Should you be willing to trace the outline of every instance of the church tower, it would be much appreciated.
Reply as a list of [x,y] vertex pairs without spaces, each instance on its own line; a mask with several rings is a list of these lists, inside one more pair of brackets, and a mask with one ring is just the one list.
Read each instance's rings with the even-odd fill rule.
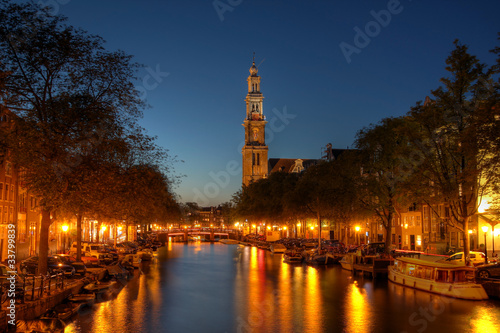
[[268,147],[265,143],[265,126],[267,123],[263,114],[263,97],[260,91],[260,78],[258,75],[258,70],[253,60],[248,79],[248,93],[246,99],[246,117],[243,124],[245,131],[245,144],[242,149],[242,170],[243,174],[242,179],[243,185],[248,185],[252,182],[263,178],[267,178],[268,174]]

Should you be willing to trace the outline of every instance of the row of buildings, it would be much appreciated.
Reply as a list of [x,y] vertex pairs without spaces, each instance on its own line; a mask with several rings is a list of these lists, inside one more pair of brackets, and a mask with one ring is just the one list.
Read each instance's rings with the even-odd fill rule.
[[[248,93],[246,99],[246,114],[243,124],[245,131],[245,144],[242,149],[242,164],[243,168],[242,181],[243,185],[247,185],[254,181],[267,177],[269,173],[278,172],[301,173],[309,167],[318,163],[321,160],[309,159],[290,159],[268,158],[268,147],[265,141],[265,131],[267,122],[263,110],[263,96],[260,89],[261,81],[257,68],[253,61],[248,79]],[[394,248],[442,253],[452,250],[463,248],[463,234],[455,228],[449,226],[447,222],[451,217],[448,207],[441,203],[431,206],[425,205],[416,205],[399,212],[392,222],[391,241]],[[352,221],[348,224],[337,223],[330,226],[328,222],[322,228],[325,237],[338,239],[348,243],[364,243],[384,240],[384,227],[374,218],[367,218],[357,221]],[[500,226],[494,231],[494,227],[498,220],[483,209],[469,223],[468,237],[470,244],[470,249],[484,249],[485,241],[489,253],[494,249],[495,237],[500,244]],[[306,237],[312,237],[317,235],[317,220],[300,221],[291,228],[287,228],[286,235],[291,236],[298,235]],[[327,144],[322,159],[331,161],[336,159],[345,149],[333,149],[331,144]]]
[[[39,207],[39,199],[29,191],[23,181],[22,172],[14,165],[9,151],[0,152],[0,262],[5,262],[7,256],[15,251],[16,259],[18,261],[37,254],[40,236],[41,218]],[[133,240],[136,236],[137,227],[118,222],[106,223],[91,219],[83,219],[82,228],[84,241],[94,241],[99,240],[112,241],[117,238],[121,240]],[[76,218],[56,219],[49,228],[49,251],[53,253],[65,251],[69,248],[72,241],[76,240]],[[12,126],[14,119],[12,114],[6,110],[0,110],[0,126],[5,127]],[[9,235],[15,239],[15,249],[9,248]]]

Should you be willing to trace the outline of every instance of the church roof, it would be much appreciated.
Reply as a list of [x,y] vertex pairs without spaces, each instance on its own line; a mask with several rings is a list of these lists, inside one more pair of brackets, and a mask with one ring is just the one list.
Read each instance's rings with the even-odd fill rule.
[[[291,173],[293,170],[296,164],[297,159],[270,158],[268,162],[270,173],[281,171],[288,172],[286,173]],[[300,159],[302,160],[302,164],[305,170],[306,169],[313,165],[315,165],[321,160],[315,159]]]

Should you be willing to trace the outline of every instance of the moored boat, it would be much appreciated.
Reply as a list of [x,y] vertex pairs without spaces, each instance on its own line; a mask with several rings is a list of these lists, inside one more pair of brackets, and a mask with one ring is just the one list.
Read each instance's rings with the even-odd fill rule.
[[353,269],[353,265],[355,261],[355,253],[346,253],[339,262],[342,268],[347,270],[352,271]]
[[113,281],[110,281],[112,282],[97,282],[91,283],[83,287],[85,290],[96,293],[101,293],[106,291],[117,282]]
[[122,261],[122,265],[125,262],[127,262],[136,268],[138,268],[140,265],[142,261],[141,255],[135,254],[126,254],[123,259]]
[[232,239],[220,239],[220,241],[218,242],[229,245],[234,244],[239,244],[239,241]]
[[75,303],[69,302],[71,303],[65,303],[57,305],[54,309],[50,310],[42,316],[41,315],[40,319],[53,319],[57,318],[63,321],[67,320],[77,313],[81,307],[83,303]]
[[90,305],[94,304],[95,300],[95,294],[93,293],[90,293],[86,294],[74,294],[67,298],[72,302],[79,303],[84,303]]
[[417,259],[401,257],[394,259],[394,265],[389,266],[389,271],[388,276],[390,281],[399,284],[421,290],[442,295],[463,299],[474,300],[484,300],[489,298],[482,285],[475,283],[474,278],[474,268],[466,266],[459,266],[448,264],[431,262]]
[[283,262],[286,263],[292,264],[297,263],[302,263],[303,259],[303,257],[300,253],[296,252],[286,252],[283,257]]

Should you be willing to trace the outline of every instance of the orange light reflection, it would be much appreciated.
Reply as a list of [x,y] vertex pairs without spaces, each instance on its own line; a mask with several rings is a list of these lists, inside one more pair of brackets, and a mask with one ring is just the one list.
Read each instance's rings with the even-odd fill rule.
[[350,287],[347,293],[346,301],[346,314],[348,318],[345,323],[347,323],[346,332],[370,332],[371,322],[370,306],[367,301],[367,297],[363,289],[360,289],[357,285],[355,280],[355,283],[350,285]]
[[322,331],[321,327],[322,319],[322,314],[321,314],[323,307],[319,281],[319,275],[315,267],[308,266],[307,269],[305,285],[305,291],[303,305],[304,303],[304,315],[303,319],[304,325],[304,331],[311,332],[318,332]]

